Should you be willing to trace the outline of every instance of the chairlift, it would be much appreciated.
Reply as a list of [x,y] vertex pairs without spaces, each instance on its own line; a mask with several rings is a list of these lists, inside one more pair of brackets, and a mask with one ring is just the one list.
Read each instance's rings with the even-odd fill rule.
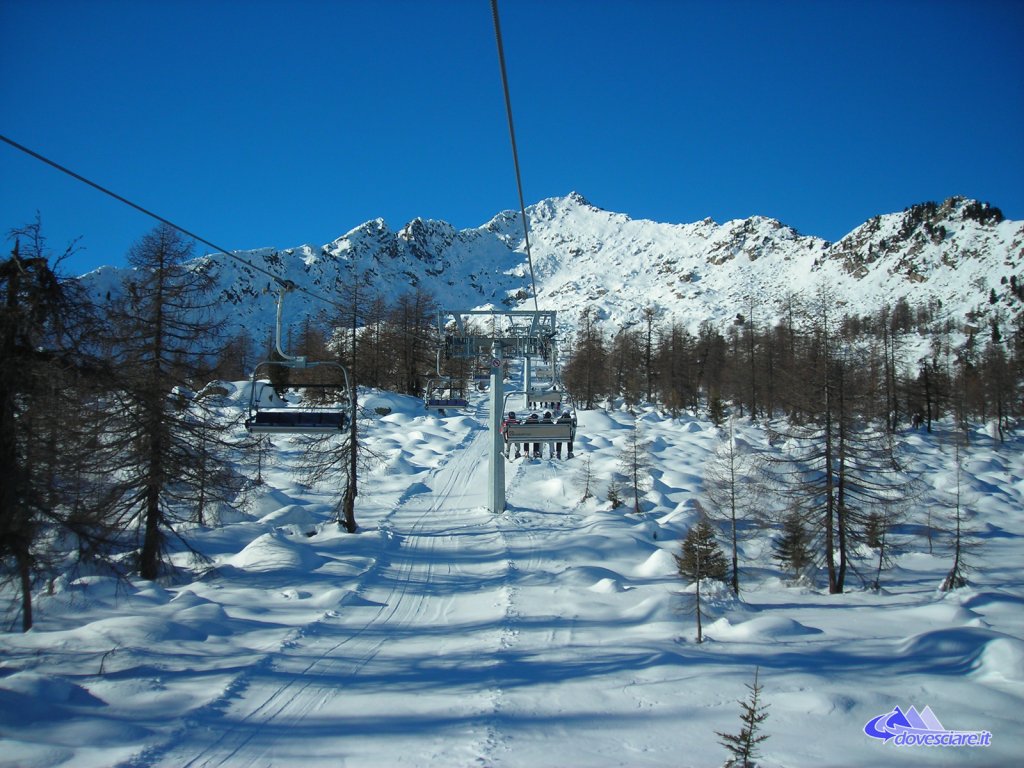
[[464,397],[436,397],[432,394],[440,394],[444,392],[452,394],[451,385],[451,381],[445,383],[442,379],[435,382],[432,380],[427,383],[427,393],[423,398],[423,406],[429,411],[437,411],[442,412],[446,409],[455,408],[469,408],[469,401]]
[[[254,369],[251,380],[249,414],[244,423],[249,433],[264,434],[327,434],[344,432],[354,420],[354,403],[347,369],[336,361],[311,361],[303,356],[289,356],[281,350],[281,318],[284,295],[295,287],[290,281],[282,281],[277,300],[276,329],[275,338],[278,359],[268,359],[258,364]],[[323,369],[337,373],[333,383],[315,382],[304,382],[299,386],[307,391],[302,404],[294,404],[277,397],[269,380],[269,373],[275,366],[291,370]],[[332,391],[340,393],[331,403],[317,404],[308,397],[308,392],[315,389],[323,390],[325,402]],[[266,380],[260,380],[261,371]]]
[[[562,411],[565,403],[571,403],[572,399],[567,391],[558,386],[541,387],[531,386],[528,390],[522,391],[524,406],[528,411]],[[571,411],[575,416],[575,408],[571,407]]]
[[440,377],[428,380],[424,396],[424,406],[429,411],[438,411],[443,413],[446,409],[451,408],[461,409],[469,407],[469,401],[464,397],[457,396],[458,389],[453,389],[453,379],[449,377]]
[[439,348],[436,358],[436,376],[428,380],[424,393],[424,406],[429,411],[437,411],[443,415],[447,408],[465,408],[469,407],[469,400],[465,397],[464,384],[461,380],[457,385],[454,377],[441,373],[441,352]]
[[577,421],[575,405],[570,394],[564,390],[531,390],[508,391],[504,400],[501,433],[505,443],[505,455],[508,456],[510,448],[518,444],[525,444],[529,455],[529,446],[533,446],[533,455],[539,457],[540,446],[546,444],[550,446],[549,455],[555,447],[560,455],[560,444],[566,443],[568,448],[567,457],[571,457],[577,430]]
[[534,365],[532,373],[535,379],[554,381],[557,377],[556,367],[550,362],[543,362],[538,365]]

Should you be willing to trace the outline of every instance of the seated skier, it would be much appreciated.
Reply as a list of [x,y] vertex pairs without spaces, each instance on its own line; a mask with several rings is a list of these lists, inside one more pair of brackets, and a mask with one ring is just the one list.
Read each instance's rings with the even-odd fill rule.
[[[541,423],[552,424],[554,423],[553,417],[551,411],[546,411],[543,415],[540,420]],[[550,444],[549,445],[548,451],[550,459],[554,457],[554,451]],[[538,444],[534,444],[539,456],[541,452],[541,446]]]
[[[509,411],[507,417],[502,421],[501,430],[502,435],[505,436],[505,457],[508,458],[510,448],[512,444],[508,441],[506,434],[506,426],[509,424],[518,424],[519,422],[514,411]],[[520,458],[521,454],[517,443],[516,448],[515,458]]]
[[[558,424],[572,424],[573,420],[572,413],[566,408],[560,415],[557,421]],[[567,458],[571,458],[574,456],[573,451],[573,439],[570,437],[568,444]],[[562,443],[560,442],[556,444],[556,452],[557,458],[561,458]]]
[[[538,424],[540,421],[539,417],[537,413],[531,413],[529,417],[525,420],[527,424]],[[533,443],[533,457],[537,458],[541,458],[540,449],[540,443]],[[523,450],[529,458],[530,454],[530,444],[527,442],[523,442]]]

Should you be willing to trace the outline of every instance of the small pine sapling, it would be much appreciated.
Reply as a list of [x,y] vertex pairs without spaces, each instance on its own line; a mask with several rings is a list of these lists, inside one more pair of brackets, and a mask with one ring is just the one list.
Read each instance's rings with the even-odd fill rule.
[[745,685],[750,692],[747,700],[738,702],[741,706],[741,718],[742,728],[738,734],[716,733],[721,739],[719,743],[728,750],[730,757],[724,764],[724,768],[755,768],[759,745],[768,738],[768,734],[759,733],[762,724],[768,716],[767,707],[761,700],[761,692],[763,687],[759,682],[759,666],[755,671],[753,683]]
[[642,514],[641,498],[651,484],[651,462],[648,452],[648,443],[643,438],[639,424],[634,418],[633,428],[628,434],[625,445],[619,459],[619,472],[633,498],[632,512],[637,515]]
[[710,419],[716,427],[720,426],[724,423],[726,416],[724,403],[716,393],[709,397],[708,404],[708,415]]
[[583,488],[583,493],[579,503],[585,502],[594,497],[594,493],[592,489],[594,478],[590,454],[584,456],[576,478],[578,482]]
[[783,518],[781,535],[773,542],[773,558],[790,571],[794,579],[799,579],[812,562],[811,543],[811,538],[807,531],[803,518],[799,511],[793,509]]
[[950,538],[949,547],[953,555],[953,562],[939,589],[944,592],[962,588],[968,585],[967,574],[970,568],[967,562],[969,554],[977,548],[978,543],[975,532],[968,526],[969,515],[963,499],[963,462],[960,445],[956,442],[953,455],[955,484],[951,492],[952,517],[953,529],[949,532]]
[[725,556],[717,541],[714,527],[706,517],[702,517],[688,532],[681,546],[681,553],[675,557],[680,575],[693,581],[705,579],[724,580],[729,576],[729,566]]
[[607,490],[607,500],[610,504],[612,509],[617,509],[623,505],[623,500],[621,494],[621,484],[616,480],[612,480],[609,484]]
[[880,510],[871,511],[866,519],[864,535],[866,544],[877,551],[877,561],[875,577],[870,586],[873,590],[877,591],[881,589],[881,577],[883,569],[891,566],[893,561],[893,553],[903,545],[893,533],[896,526],[902,522],[904,515],[900,504],[882,504]]
[[702,517],[695,526],[690,529],[682,543],[680,555],[674,555],[680,576],[695,583],[695,611],[697,627],[697,643],[703,642],[701,599],[701,581],[705,579],[724,580],[728,574],[728,564],[724,555],[715,538],[715,530],[706,517]]
[[753,517],[753,511],[759,500],[754,479],[759,471],[758,461],[751,452],[742,450],[736,439],[734,419],[730,418],[727,433],[716,450],[715,457],[704,466],[704,497],[712,511],[712,516],[718,520],[728,522],[732,562],[731,583],[732,591],[737,598],[740,594],[739,573],[739,530],[743,522]]

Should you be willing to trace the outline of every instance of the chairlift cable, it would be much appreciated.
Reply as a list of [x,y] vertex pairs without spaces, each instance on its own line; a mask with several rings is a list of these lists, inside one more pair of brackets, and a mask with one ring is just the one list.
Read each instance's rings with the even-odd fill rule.
[[87,185],[140,212],[147,216],[167,225],[188,237],[213,249],[216,253],[224,255],[270,278],[284,288],[305,294],[310,297],[341,309],[346,308],[326,296],[309,290],[252,263],[144,207],[19,143],[0,133],[0,140],[20,151]]
[[491,5],[496,41],[511,142],[512,153],[523,225],[525,247],[530,274],[532,291],[535,310],[539,311],[537,296],[536,283],[533,267],[529,236],[529,230],[525,207],[523,189],[514,126],[510,92],[507,75],[501,31],[497,4],[497,0],[491,0]]

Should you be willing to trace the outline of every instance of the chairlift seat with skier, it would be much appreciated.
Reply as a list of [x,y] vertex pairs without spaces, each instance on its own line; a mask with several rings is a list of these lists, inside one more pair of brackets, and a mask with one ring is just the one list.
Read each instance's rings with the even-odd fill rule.
[[[572,400],[564,389],[548,387],[532,387],[522,393],[528,410],[553,411],[561,412],[565,404]],[[575,408],[569,408],[575,419]]]
[[[577,420],[571,397],[567,392],[559,391],[563,399],[560,403],[560,408],[543,411],[552,413],[549,418],[545,418],[535,411],[527,413],[520,410],[516,418],[507,418],[502,421],[501,433],[506,443],[543,443],[550,444],[574,441],[576,436]],[[506,394],[503,409],[504,414],[516,413],[529,393],[525,391],[511,391]]]

